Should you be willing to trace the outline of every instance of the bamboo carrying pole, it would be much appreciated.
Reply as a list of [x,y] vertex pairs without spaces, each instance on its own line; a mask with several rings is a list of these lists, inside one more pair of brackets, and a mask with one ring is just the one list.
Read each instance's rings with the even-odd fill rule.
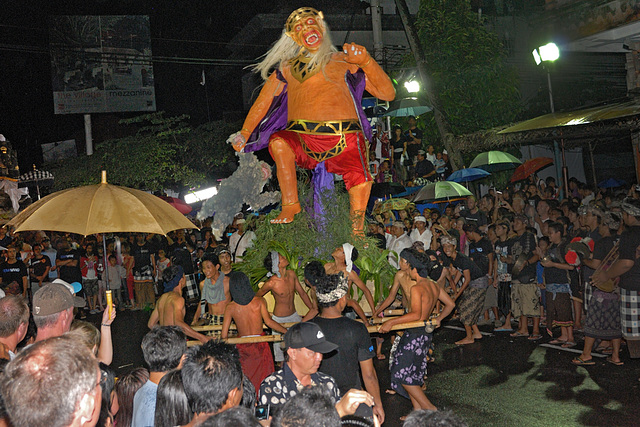
[[[236,337],[221,340],[230,344],[241,344],[267,342],[279,342],[283,340],[283,335],[262,335],[264,336],[242,337]],[[432,319],[427,321],[418,321],[403,323],[395,325],[391,328],[392,331],[409,329],[413,328],[424,327],[428,332],[432,332],[435,328],[436,324]],[[379,326],[367,326],[368,333],[377,333]],[[188,341],[188,346],[200,345],[200,341]],[[296,323],[292,323],[288,324],[283,324],[283,326],[288,327],[292,326]],[[385,320],[391,320],[390,318]]]
[[[212,325],[192,326],[192,329],[199,332],[220,331],[222,330],[222,324],[217,325]],[[383,312],[384,316],[398,316],[404,314],[404,310],[400,309],[394,309],[390,310],[386,310]],[[394,317],[384,317],[382,318],[378,318],[372,319],[372,323],[376,324],[384,322]],[[291,327],[294,323],[283,323],[282,326],[286,328]],[[235,325],[231,324],[228,330],[236,330]],[[263,329],[268,329],[269,326],[263,325]],[[369,318],[371,313],[365,313]],[[360,318],[356,320],[361,321]]]

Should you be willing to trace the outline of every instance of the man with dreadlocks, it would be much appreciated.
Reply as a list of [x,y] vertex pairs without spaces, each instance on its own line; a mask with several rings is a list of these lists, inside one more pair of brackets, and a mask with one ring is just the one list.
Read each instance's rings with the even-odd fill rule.
[[355,44],[344,44],[342,52],[337,52],[330,38],[330,34],[321,12],[309,7],[296,9],[288,18],[281,37],[254,68],[266,82],[248,114],[241,131],[231,136],[230,141],[237,151],[257,151],[267,146],[277,166],[277,175],[282,195],[282,212],[272,223],[290,223],[301,210],[297,192],[296,165],[312,170],[323,163],[327,171],[343,176],[350,199],[354,232],[363,233],[365,211],[373,180],[369,172],[366,138],[371,140],[371,130],[360,105],[364,89],[379,99],[390,101],[395,98],[395,90],[388,76],[363,47]]
[[[426,332],[425,327],[406,329],[400,340],[393,360],[390,365],[391,375],[391,386],[397,393],[411,400],[414,410],[427,409],[434,410],[438,409],[428,400],[421,387],[424,382],[424,375],[427,366],[429,345],[432,340],[432,334]],[[410,289],[410,311],[406,314],[383,323],[379,329],[380,334],[389,332],[394,325],[410,322],[428,320],[438,300],[442,301],[444,305],[443,309],[435,320],[436,327],[440,327],[440,321],[448,316],[455,307],[455,303],[447,293],[428,277],[434,265],[428,256],[413,249],[404,249],[400,254],[400,258],[408,263],[410,268],[409,272],[410,276],[417,283]]]

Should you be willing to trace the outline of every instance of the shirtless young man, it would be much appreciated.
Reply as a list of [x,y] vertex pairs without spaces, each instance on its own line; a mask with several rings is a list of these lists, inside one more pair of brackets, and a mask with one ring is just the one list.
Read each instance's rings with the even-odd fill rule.
[[[288,330],[273,320],[267,309],[266,301],[261,297],[255,296],[248,277],[243,273],[238,271],[229,273],[229,288],[232,300],[225,308],[223,326],[221,335],[223,339],[227,338],[230,325],[232,321],[236,324],[239,337],[247,337],[264,335],[263,328],[263,323],[273,330],[284,334]],[[273,359],[268,343],[258,343],[236,344],[239,354],[243,371],[258,390],[263,380],[275,370]]]
[[172,266],[165,269],[163,273],[163,280],[165,285],[165,289],[173,289],[164,293],[157,302],[156,306],[152,313],[148,322],[148,326],[151,330],[157,323],[161,326],[169,326],[173,325],[181,327],[184,333],[188,336],[198,340],[203,343],[208,342],[211,338],[199,333],[194,330],[183,320],[186,312],[184,299],[182,296],[182,290],[186,284],[186,278],[181,266]]
[[[429,400],[421,389],[427,365],[428,354],[427,350],[432,339],[432,334],[425,331],[424,327],[406,329],[400,340],[391,367],[391,387],[401,395],[411,400],[414,410],[427,409],[433,410],[437,409]],[[410,277],[417,282],[410,290],[411,309],[409,313],[383,323],[379,329],[380,334],[389,332],[394,325],[416,321],[424,321],[428,320],[438,300],[443,303],[444,307],[438,318],[434,319],[437,327],[441,326],[440,321],[448,316],[455,307],[455,303],[447,293],[428,277],[432,263],[427,256],[411,249],[405,249],[400,253],[400,258],[405,260],[410,266]],[[418,353],[416,349],[424,350]]]
[[337,274],[342,272],[344,276],[348,278],[349,282],[349,287],[354,284],[363,291],[365,297],[370,307],[371,312],[375,309],[375,303],[372,294],[358,275],[353,269],[353,263],[358,257],[358,252],[352,244],[344,243],[343,245],[337,248],[332,254],[334,261],[329,263],[325,264],[325,270],[328,275]]
[[203,272],[206,279],[200,282],[200,288],[201,300],[194,315],[191,325],[195,325],[204,315],[207,307],[209,314],[219,316],[223,315],[227,304],[232,300],[229,291],[229,280],[227,276],[219,271],[220,265],[218,257],[212,254],[208,254],[203,258],[202,265]]
[[[294,301],[296,291],[300,296],[305,305],[310,309],[314,308],[308,296],[302,287],[295,273],[291,270],[287,269],[288,263],[287,259],[276,251],[271,251],[264,260],[264,266],[272,275],[255,295],[261,297],[270,292],[272,293],[275,303],[273,314],[273,320],[279,323],[285,323],[289,322],[294,323],[299,322],[303,319],[296,311]],[[274,345],[274,355],[276,363],[284,361],[284,355],[279,345]]]
[[218,252],[218,257],[220,264],[220,270],[223,274],[228,275],[232,270],[232,261],[231,254],[227,246],[221,246],[221,248]]

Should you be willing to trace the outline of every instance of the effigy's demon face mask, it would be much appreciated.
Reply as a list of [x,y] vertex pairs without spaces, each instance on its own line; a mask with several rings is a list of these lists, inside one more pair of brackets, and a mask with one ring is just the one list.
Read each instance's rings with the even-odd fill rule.
[[310,52],[314,52],[318,50],[322,44],[324,33],[323,17],[322,13],[312,8],[300,8],[293,12],[287,20],[285,28],[287,35],[293,39],[296,43]]

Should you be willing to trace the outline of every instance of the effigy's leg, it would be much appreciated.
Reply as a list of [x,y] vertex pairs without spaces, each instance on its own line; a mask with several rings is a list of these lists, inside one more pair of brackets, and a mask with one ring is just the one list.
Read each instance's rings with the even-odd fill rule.
[[296,170],[296,157],[294,152],[287,142],[280,137],[274,137],[269,144],[270,153],[276,164],[277,170],[277,176],[281,191],[282,197],[282,210],[279,216],[271,220],[272,223],[289,223],[293,221],[295,215],[301,211],[300,204],[298,198]]
[[351,187],[348,191],[350,202],[350,210],[352,221],[354,234],[359,235],[364,235],[364,223],[366,208],[368,203],[373,181],[368,181]]

